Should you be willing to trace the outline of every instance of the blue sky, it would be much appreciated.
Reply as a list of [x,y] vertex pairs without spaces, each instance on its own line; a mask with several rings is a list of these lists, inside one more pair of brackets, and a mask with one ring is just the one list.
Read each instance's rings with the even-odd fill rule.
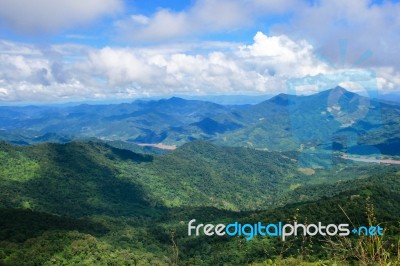
[[[136,1],[123,1],[123,9],[112,15],[100,17],[94,20],[89,24],[82,27],[70,27],[60,28],[60,30],[55,32],[50,31],[48,32],[44,31],[35,34],[31,34],[13,29],[9,24],[3,22],[0,34],[2,39],[31,42],[61,43],[70,41],[74,38],[74,42],[95,46],[110,45],[135,45],[131,42],[125,42],[116,36],[112,28],[115,21],[126,18],[133,14],[138,14],[150,17],[158,11],[164,9],[174,12],[181,12],[189,9],[195,5],[197,1],[180,1],[176,0],[170,1],[149,1],[140,0]],[[242,41],[251,40],[255,32],[260,31],[268,33],[269,27],[279,22],[285,22],[290,18],[290,13],[274,16],[273,14],[259,19],[256,24],[250,26],[245,26],[234,29],[227,29],[223,31],[209,34],[206,31],[199,35],[194,35],[191,37],[197,40],[202,39],[209,40]]]
[[[3,0],[0,4],[0,102],[54,102],[80,100],[95,100],[181,94],[201,95],[208,94],[272,94],[288,91],[292,80],[305,79],[312,83],[296,89],[295,93],[306,94],[318,91],[332,85],[328,77],[335,77],[334,81],[354,91],[375,91],[383,94],[397,92],[400,85],[400,76],[398,44],[400,40],[400,5],[398,1],[337,0],[306,1],[296,0],[200,0],[184,1],[106,0],[66,1],[44,0]],[[369,73],[374,82],[362,83],[364,75],[348,77],[354,72]],[[364,54],[370,54],[361,64],[354,65]],[[361,84],[377,84],[366,88]]]

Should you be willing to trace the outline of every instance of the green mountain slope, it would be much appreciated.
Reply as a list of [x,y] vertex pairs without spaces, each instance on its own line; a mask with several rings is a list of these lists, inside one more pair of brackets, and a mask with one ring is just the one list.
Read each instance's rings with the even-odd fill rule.
[[247,125],[233,132],[228,132],[217,137],[217,141],[225,145],[246,146],[279,150],[317,149],[340,150],[355,153],[397,154],[400,121],[399,117],[400,111],[400,106],[393,104],[389,104],[370,99],[348,91],[340,87],[307,96],[298,96],[281,94],[261,103],[250,107],[239,112],[242,121],[248,121]]
[[130,216],[157,215],[166,207],[193,207],[210,206],[230,210],[245,210],[264,209],[290,202],[294,199],[301,200],[315,199],[310,190],[303,198],[295,196],[296,189],[301,189],[311,184],[324,184],[370,176],[375,173],[396,171],[397,167],[375,165],[365,166],[333,157],[334,166],[330,166],[332,157],[323,158],[324,154],[309,154],[305,156],[296,152],[268,152],[245,148],[222,147],[203,141],[195,141],[165,154],[139,154],[131,151],[114,148],[105,144],[92,142],[85,143],[75,142],[64,144],[43,144],[25,147],[14,146],[4,143],[0,143],[0,207],[13,208],[24,208],[78,217],[96,214],[103,214],[113,216]]
[[121,150],[98,144],[72,143],[64,145],[60,144],[45,144],[27,147],[15,147],[1,142],[0,147],[1,164],[0,173],[0,188],[2,192],[0,196],[1,207],[25,208],[65,215],[78,216],[89,215],[95,213],[113,215],[135,215],[135,213],[146,214],[148,205],[145,200],[142,189],[136,184],[126,182],[117,178],[118,172],[106,156],[112,156],[121,160],[129,160],[136,164],[152,158],[145,155],[136,154],[126,150]]
[[244,146],[278,151],[301,150],[338,150],[359,154],[378,154],[399,155],[400,139],[400,105],[367,98],[348,91],[340,87],[307,96],[300,96],[281,94],[255,105],[225,106],[209,102],[194,100],[185,100],[177,97],[155,101],[136,101],[132,103],[109,105],[89,105],[50,107],[0,107],[0,139],[20,144],[54,141],[65,142],[69,140],[93,137],[105,140],[116,140],[137,143],[163,143],[180,145],[195,140],[207,140],[227,146]]
[[[337,255],[326,247],[326,239],[316,238],[292,238],[283,244],[278,238],[256,237],[249,242],[242,237],[187,236],[187,222],[192,219],[213,224],[238,221],[242,223],[271,222],[291,222],[295,219],[302,222],[346,223],[349,217],[356,225],[365,225],[368,221],[366,207],[373,205],[376,223],[382,223],[387,230],[385,234],[385,248],[394,259],[396,255],[396,238],[399,234],[400,167],[376,164],[350,163],[334,157],[334,165],[325,164],[324,154],[308,154],[307,165],[299,161],[297,152],[268,152],[245,148],[222,147],[203,141],[196,141],[182,146],[174,151],[159,155],[140,154],[96,142],[59,144],[45,144],[23,147],[0,143],[0,263],[6,265],[25,265],[100,264],[167,265],[177,263],[183,265],[242,265],[283,260],[282,265],[287,264],[285,258],[294,257],[311,261],[321,260],[332,264]],[[346,262],[350,264],[355,257],[347,257]]]
[[243,148],[229,148],[219,147],[206,142],[196,142],[185,145],[175,151],[162,155],[144,155],[114,148],[104,144],[91,142],[87,143],[74,142],[67,144],[44,144],[26,147],[13,146],[3,143],[0,146],[1,165],[0,176],[1,195],[0,200],[2,207],[22,207],[65,215],[80,216],[92,214],[123,215],[133,215],[147,212],[149,206],[214,206],[228,209],[257,208],[263,206],[264,202],[272,202],[275,196],[295,183],[307,182],[308,176],[298,171],[296,161],[286,155],[278,153],[270,153]]
[[[325,238],[316,237],[310,238],[289,238],[286,242],[270,237],[255,237],[250,241],[246,241],[244,236],[238,237],[225,237],[187,236],[187,221],[196,218],[198,223],[203,222],[215,224],[220,223],[231,223],[235,221],[242,223],[254,223],[259,221],[272,223],[297,221],[307,223],[320,221],[324,223],[347,223],[349,218],[355,226],[368,225],[367,207],[374,206],[376,223],[380,223],[385,229],[385,251],[389,252],[391,261],[396,262],[396,235],[399,236],[400,207],[398,203],[400,199],[400,180],[397,173],[363,179],[364,183],[357,181],[350,181],[347,185],[351,188],[332,197],[325,197],[315,201],[292,204],[284,207],[263,211],[233,212],[204,207],[194,208],[169,208],[160,218],[112,218],[104,216],[78,220],[25,210],[10,210],[0,209],[0,262],[5,265],[64,264],[62,263],[157,265],[168,265],[178,261],[180,265],[213,265],[217,264],[244,265],[273,262],[279,265],[297,265],[305,260],[317,263],[314,265],[339,263],[338,250],[332,250]],[[358,264],[350,250],[351,255],[341,265]],[[316,187],[309,188],[322,196],[325,192]],[[334,190],[338,184],[325,186],[325,190]],[[358,238],[349,237],[355,246]],[[178,256],[173,255],[178,250]]]

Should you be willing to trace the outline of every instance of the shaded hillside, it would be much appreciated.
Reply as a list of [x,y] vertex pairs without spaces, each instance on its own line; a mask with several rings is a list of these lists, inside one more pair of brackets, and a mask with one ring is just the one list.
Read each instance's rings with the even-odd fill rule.
[[219,136],[218,141],[227,145],[236,145],[283,150],[312,149],[342,150],[352,153],[371,153],[396,154],[393,148],[389,149],[392,144],[398,142],[400,122],[400,105],[388,104],[364,97],[346,90],[340,87],[307,96],[298,96],[281,94],[261,103],[250,107],[240,112],[243,121],[251,121],[247,126],[233,132]]
[[[289,194],[296,189],[312,184],[323,184],[370,176],[377,172],[386,172],[395,171],[396,167],[375,165],[356,164],[334,157],[334,167],[330,166],[332,158],[328,156],[325,160],[322,154],[309,154],[298,160],[299,152],[268,152],[245,148],[222,147],[203,141],[196,141],[185,145],[173,151],[160,155],[141,154],[111,147],[105,144],[92,142],[84,143],[74,142],[66,144],[43,144],[25,147],[12,146],[5,143],[0,143],[0,207],[11,208],[24,208],[78,217],[95,214],[103,214],[113,216],[156,216],[161,213],[165,207],[202,206],[213,206],[218,208],[236,210],[263,209],[291,202],[295,195]],[[310,196],[303,199],[316,199]],[[323,167],[327,159],[327,168]]]
[[65,142],[72,139],[94,137],[106,140],[116,140],[137,143],[151,143],[182,144],[195,140],[207,140],[229,146],[244,146],[278,151],[299,150],[339,150],[359,154],[380,154],[399,155],[400,123],[400,105],[367,98],[338,87],[308,96],[300,96],[281,94],[255,105],[225,106],[209,102],[194,100],[186,100],[176,97],[155,101],[137,101],[129,103],[110,105],[89,105],[50,107],[0,107],[0,139],[20,144],[54,141]]
[[[291,223],[295,221],[306,223],[321,221],[323,223],[349,223],[348,218],[355,226],[368,225],[367,208],[374,206],[376,221],[385,228],[384,246],[386,251],[390,254],[388,261],[396,262],[397,235],[399,235],[400,207],[398,203],[400,199],[398,175],[392,174],[364,179],[364,184],[358,181],[349,181],[348,186],[352,188],[333,197],[323,197],[324,191],[316,187],[309,188],[322,196],[320,200],[293,204],[265,211],[235,212],[225,211],[207,207],[168,209],[160,218],[120,218],[116,219],[104,216],[83,220],[77,220],[29,211],[0,209],[1,218],[0,223],[0,262],[5,265],[61,264],[67,260],[77,263],[108,264],[120,264],[131,262],[141,265],[169,265],[176,259],[172,247],[172,239],[177,244],[179,265],[213,265],[221,263],[232,265],[247,265],[254,263],[285,265],[297,265],[305,260],[309,263],[314,262],[318,265],[322,263],[330,265],[338,262],[343,257],[337,257],[340,247],[335,252],[327,243],[327,239],[319,237],[289,237],[284,243],[278,237],[255,237],[250,241],[246,241],[245,237],[187,236],[187,222],[192,219],[196,219],[198,223],[231,223],[235,221],[242,223],[255,223],[259,221],[266,223],[275,223],[279,221]],[[341,265],[357,265],[357,259],[352,252]],[[337,184],[325,186],[325,190],[334,190]],[[355,246],[358,238],[350,236],[350,240]],[[7,236],[12,231],[13,237]]]
[[0,207],[15,208],[25,208],[72,216],[81,216],[93,214],[122,215],[151,215],[151,210],[147,209],[149,205],[146,201],[142,188],[135,184],[118,179],[117,169],[111,163],[110,157],[121,160],[128,160],[134,163],[140,163],[151,160],[152,156],[139,155],[126,150],[121,150],[95,143],[44,144],[36,146],[24,147],[16,147],[1,143],[0,148],[0,188],[2,192],[0,196]]

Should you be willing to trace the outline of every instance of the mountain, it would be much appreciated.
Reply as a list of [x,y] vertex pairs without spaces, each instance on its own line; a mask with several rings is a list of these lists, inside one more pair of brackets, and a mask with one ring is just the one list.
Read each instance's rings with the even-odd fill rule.
[[93,213],[112,215],[124,215],[138,213],[150,215],[149,206],[140,187],[135,184],[119,179],[117,170],[111,163],[107,156],[111,156],[116,160],[127,160],[137,163],[151,160],[151,156],[136,154],[127,150],[121,150],[100,144],[90,143],[73,143],[66,144],[42,144],[37,146],[15,147],[1,142],[0,147],[1,168],[0,173],[1,180],[0,187],[2,193],[0,197],[0,206],[4,208],[25,208],[48,212],[62,215],[77,216],[89,215]]
[[[187,236],[187,221],[194,218],[199,223],[230,223],[237,221],[243,224],[261,221],[266,223],[291,222],[295,219],[299,222],[320,221],[324,224],[332,223],[337,224],[350,221],[356,226],[368,224],[367,210],[374,206],[374,219],[386,228],[384,240],[384,250],[389,256],[386,261],[396,265],[397,257],[396,252],[398,227],[394,221],[399,221],[399,179],[394,176],[386,176],[377,180],[375,178],[367,179],[367,185],[348,183],[350,190],[329,198],[325,197],[316,201],[303,202],[263,211],[239,212],[224,211],[213,208],[188,208],[170,209],[157,219],[111,218],[107,216],[78,219],[44,213],[30,210],[0,209],[0,260],[3,265],[42,265],[51,264],[60,265],[67,262],[92,264],[117,265],[130,263],[140,265],[168,265],[176,261],[176,249],[180,265],[214,265],[218,262],[228,265],[306,265],[334,264],[339,259],[343,265],[351,265],[358,262],[354,257],[355,249],[363,247],[356,237],[348,237],[349,247],[335,238],[331,246],[328,238],[321,238],[317,236],[310,238],[289,238],[285,243],[276,238],[255,236],[251,241],[246,241],[244,236],[238,237],[227,237]],[[325,188],[331,190],[334,186]],[[376,255],[375,260],[381,259]]]
[[217,142],[227,145],[237,145],[278,150],[307,150],[321,149],[346,151],[350,153],[378,153],[394,155],[399,154],[395,147],[398,147],[400,122],[399,116],[400,112],[400,106],[386,103],[364,97],[346,90],[340,87],[307,96],[298,96],[281,94],[259,104],[250,107],[239,112],[242,121],[249,121],[246,126],[232,132],[218,136]]
[[[388,254],[396,254],[398,232],[400,189],[400,167],[376,164],[348,163],[336,157],[335,166],[326,168],[320,166],[313,168],[300,167],[296,152],[269,152],[237,147],[221,147],[205,141],[196,141],[182,146],[171,152],[160,155],[140,154],[96,142],[57,144],[48,143],[30,146],[16,146],[4,143],[0,144],[0,261],[1,265],[60,265],[67,263],[105,265],[130,263],[140,265],[169,265],[179,260],[179,265],[214,265],[220,263],[231,265],[244,265],[252,263],[290,265],[301,265],[302,259],[328,265],[341,258],[338,254],[343,249],[332,250],[327,239],[316,236],[312,238],[291,238],[284,242],[272,237],[255,237],[250,241],[245,241],[245,236],[227,237],[187,236],[187,222],[194,218],[199,223],[255,223],[259,221],[272,223],[296,221],[306,223],[317,221],[324,223],[347,223],[349,218],[355,226],[366,225],[371,218],[386,228],[383,247]],[[310,155],[309,162],[317,163],[321,158],[321,154]],[[348,237],[355,249],[360,245],[357,238]],[[353,263],[354,257],[346,258],[345,262]],[[397,261],[395,255],[387,259]]]
[[[204,101],[177,98],[104,105],[0,107],[0,138],[7,142],[0,142],[0,265],[294,265],[357,265],[395,265],[399,260],[400,166],[345,160],[341,153],[400,155],[400,105],[364,97],[337,87],[314,95],[304,96],[281,94],[254,105],[226,106]],[[340,238],[298,236],[282,241],[278,238],[256,236],[248,242],[245,236],[229,237],[188,236],[187,222],[193,219],[198,223],[226,224],[236,222],[254,224],[258,222],[349,223],[352,227],[381,225],[385,228],[384,237],[355,237]],[[140,146],[136,143],[177,144],[177,148],[171,145]]]
[[[172,152],[162,155],[147,155],[114,148],[105,144],[92,142],[86,143],[73,142],[66,144],[43,144],[25,147],[12,146],[5,143],[0,144],[0,189],[2,193],[0,197],[0,206],[8,208],[26,208],[69,216],[80,216],[94,214],[121,215],[151,215],[155,206],[214,206],[228,209],[255,208],[274,199],[274,195],[290,186],[293,182],[304,183],[309,178],[298,170],[295,162],[285,155],[276,153],[270,153],[242,148],[225,148],[216,146],[206,142],[198,142],[187,144]],[[259,185],[266,184],[267,188]]]
[[[24,147],[14,146],[4,143],[0,143],[0,207],[9,208],[25,208],[75,217],[98,214],[104,214],[110,216],[136,215],[154,216],[166,207],[214,207],[230,210],[251,210],[286,204],[294,198],[293,193],[294,189],[320,184],[326,184],[353,179],[360,175],[369,176],[377,172],[388,171],[393,167],[373,165],[364,170],[355,164],[337,157],[323,159],[323,154],[307,154],[307,158],[297,152],[269,152],[237,147],[222,147],[203,141],[197,141],[184,145],[173,151],[163,154],[142,154],[112,147],[106,144],[93,142],[73,142],[66,144],[54,144],[48,143]],[[335,163],[334,167],[329,166],[333,159]]]
[[400,103],[400,94],[398,92],[394,92],[392,93],[384,94],[380,94],[377,98],[383,101],[386,101],[388,103],[392,103],[390,104],[396,103]]
[[190,125],[208,117],[221,114],[225,115],[229,112],[226,107],[214,103],[183,99],[175,97],[166,100],[150,101],[136,101],[130,104],[126,103],[115,105],[83,105],[68,107],[10,107],[0,107],[0,130],[20,130],[35,132],[39,136],[49,133],[54,133],[62,135],[73,135],[79,138],[95,137],[110,140],[121,140],[144,143],[155,143],[168,140],[179,143],[188,141],[188,137],[203,133],[195,126]]
[[228,121],[218,122],[208,117],[198,122],[190,124],[190,126],[195,126],[202,130],[205,133],[209,135],[213,135],[217,133],[223,133],[228,131],[232,131],[241,127],[243,127],[242,126],[236,123]]
[[211,102],[223,105],[242,105],[257,104],[261,102],[269,99],[275,95],[212,95],[196,96],[192,96],[182,95],[178,97],[180,97],[184,99],[193,100],[198,100]]
[[141,101],[112,105],[89,105],[50,107],[0,107],[0,138],[16,144],[36,143],[43,141],[65,142],[72,139],[95,138],[110,141],[122,141],[136,143],[161,143],[173,145],[180,145],[195,140],[206,140],[228,146],[243,146],[278,151],[301,150],[336,150],[358,154],[377,154],[400,155],[400,105],[367,98],[338,87],[308,96],[300,96],[281,94],[255,105],[227,106],[196,100],[187,100],[176,97],[153,101]]

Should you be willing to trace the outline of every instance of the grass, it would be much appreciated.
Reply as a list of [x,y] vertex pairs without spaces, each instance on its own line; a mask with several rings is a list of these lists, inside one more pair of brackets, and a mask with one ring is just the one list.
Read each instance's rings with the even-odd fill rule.
[[[362,235],[355,239],[353,239],[346,237],[337,238],[337,240],[327,239],[327,247],[336,259],[342,263],[357,263],[357,265],[368,266],[373,266],[377,265],[382,266],[396,266],[400,265],[400,237],[398,237],[397,241],[393,239],[387,239],[385,236],[385,228],[383,235],[378,235],[380,234],[365,236],[367,235]],[[366,200],[366,213],[368,221],[368,226],[375,226],[380,225],[377,221],[373,204],[370,201],[368,197]],[[354,224],[349,217],[349,222],[354,225]],[[342,210],[348,218],[348,216],[342,208]]]

